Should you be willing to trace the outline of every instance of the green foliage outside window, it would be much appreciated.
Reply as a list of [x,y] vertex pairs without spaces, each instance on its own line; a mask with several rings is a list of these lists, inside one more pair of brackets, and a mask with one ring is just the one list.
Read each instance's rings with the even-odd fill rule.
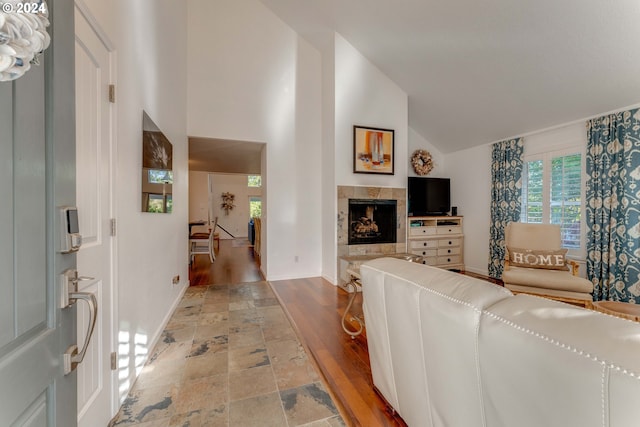
[[261,187],[261,176],[259,175],[248,175],[248,187]]
[[173,175],[172,171],[166,170],[152,169],[148,169],[148,183],[167,184],[173,184]]
[[261,199],[259,198],[255,198],[251,197],[249,202],[250,206],[249,205],[250,211],[250,217],[253,218],[257,218],[261,217]]
[[158,194],[150,194],[149,196],[147,212],[158,213],[171,213],[173,204],[172,197],[171,195],[166,195],[166,203],[164,200],[162,195]]
[[[580,154],[572,154],[550,158],[548,163],[543,160],[526,161],[523,178],[522,210],[521,221],[531,223],[541,223],[560,224],[562,232],[562,246],[571,249],[579,249],[581,245],[580,236],[581,208],[582,163]],[[545,179],[544,171],[545,165],[551,169]]]
[[550,206],[550,223],[555,224],[561,224],[562,232],[563,247],[572,248],[580,248],[580,242],[581,194],[581,175],[582,171],[580,154],[571,155],[553,158],[551,162],[551,183]]
[[523,205],[525,208],[523,213],[526,213],[526,218],[524,222],[535,223],[542,223],[543,211],[543,160],[538,160],[534,161],[526,162],[526,181],[524,184],[524,189],[526,192]]

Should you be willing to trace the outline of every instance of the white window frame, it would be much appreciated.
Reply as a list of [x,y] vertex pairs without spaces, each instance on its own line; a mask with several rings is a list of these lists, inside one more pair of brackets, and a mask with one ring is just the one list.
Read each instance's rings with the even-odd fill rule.
[[[542,160],[543,164],[542,217],[542,223],[546,224],[550,224],[551,208],[551,162],[553,158],[577,154],[581,154],[581,195],[580,236],[580,248],[568,248],[567,256],[573,259],[582,261],[586,260],[586,230],[587,232],[585,217],[586,216],[585,207],[586,183],[587,179],[585,163],[586,161],[586,148],[582,146],[573,146],[565,148],[547,151],[540,153],[531,154],[524,157],[525,164],[532,161]],[[526,215],[522,214],[521,218],[526,220]],[[526,202],[523,198],[523,210]],[[523,180],[528,178],[523,176]]]

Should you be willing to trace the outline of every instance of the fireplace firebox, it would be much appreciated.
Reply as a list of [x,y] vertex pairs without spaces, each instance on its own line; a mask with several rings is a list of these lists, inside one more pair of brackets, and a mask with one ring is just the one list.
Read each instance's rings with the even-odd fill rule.
[[396,243],[397,223],[397,200],[363,199],[349,199],[349,224],[348,245],[365,244]]

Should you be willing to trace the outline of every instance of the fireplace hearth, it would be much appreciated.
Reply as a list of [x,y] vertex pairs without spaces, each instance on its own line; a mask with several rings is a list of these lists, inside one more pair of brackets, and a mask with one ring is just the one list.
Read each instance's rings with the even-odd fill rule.
[[397,223],[397,200],[365,199],[349,199],[349,207],[348,216],[349,220],[348,245],[392,243],[396,243]]
[[[407,251],[406,242],[407,221],[406,212],[406,188],[354,186],[337,186],[337,258],[348,256],[403,253]],[[371,215],[367,215],[365,207],[359,206],[360,213],[349,213],[350,201],[361,200],[366,202],[389,201],[396,203],[396,213],[392,217],[394,221],[395,239],[389,237],[381,239],[389,243],[370,243],[371,238],[362,243],[352,243],[349,238],[352,228],[352,221],[363,217],[372,219],[378,228],[378,232],[384,232],[382,223],[378,217],[379,208]]]

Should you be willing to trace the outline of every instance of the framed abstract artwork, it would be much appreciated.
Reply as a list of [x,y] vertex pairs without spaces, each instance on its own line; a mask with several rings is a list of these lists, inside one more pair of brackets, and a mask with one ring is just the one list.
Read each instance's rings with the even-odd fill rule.
[[394,130],[366,127],[354,125],[354,162],[353,173],[385,174],[394,175]]

